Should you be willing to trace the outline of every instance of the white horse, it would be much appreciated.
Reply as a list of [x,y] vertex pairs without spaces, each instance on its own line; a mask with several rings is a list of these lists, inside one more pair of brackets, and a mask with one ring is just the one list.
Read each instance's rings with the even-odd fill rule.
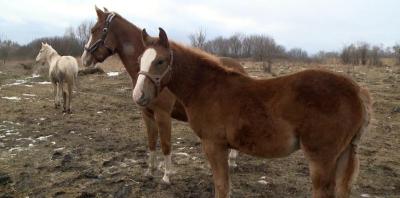
[[78,68],[78,64],[75,58],[71,56],[60,56],[51,46],[46,43],[42,43],[41,49],[35,60],[43,64],[47,62],[49,66],[49,77],[53,85],[54,91],[54,96],[55,108],[60,107],[61,93],[63,97],[63,112],[71,113],[71,107],[70,103],[72,98],[72,89],[77,80]]

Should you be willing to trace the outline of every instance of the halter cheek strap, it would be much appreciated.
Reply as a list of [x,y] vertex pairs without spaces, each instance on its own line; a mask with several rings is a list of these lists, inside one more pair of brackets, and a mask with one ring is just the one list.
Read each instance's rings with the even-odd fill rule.
[[147,72],[143,71],[139,71],[138,74],[139,75],[141,74],[148,78],[156,87],[157,90],[156,93],[157,96],[159,92],[160,92],[162,88],[162,84],[161,84],[165,76],[166,76],[172,72],[172,70],[171,66],[173,62],[173,52],[171,49],[170,54],[170,62],[166,69],[161,75],[155,74],[151,74]]
[[89,52],[93,55],[95,54],[93,54],[100,46],[104,46],[107,49],[110,54],[114,54],[115,51],[116,50],[110,47],[105,44],[105,40],[107,36],[109,29],[110,24],[115,16],[115,13],[110,13],[107,17],[106,19],[105,26],[103,29],[102,35],[101,35],[100,39],[99,39],[91,45],[89,47],[85,47],[85,50]]

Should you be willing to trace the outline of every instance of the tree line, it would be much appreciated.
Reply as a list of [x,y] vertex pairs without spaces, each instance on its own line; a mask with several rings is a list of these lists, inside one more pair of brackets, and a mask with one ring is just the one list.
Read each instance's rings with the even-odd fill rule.
[[21,45],[16,42],[12,41],[8,39],[0,39],[0,58],[4,65],[8,59],[34,59],[41,47],[41,42],[45,42],[51,45],[59,54],[63,55],[67,55],[78,56],[82,54],[83,48],[85,44],[88,40],[90,36],[90,29],[95,24],[91,21],[84,21],[75,28],[69,26],[65,31],[64,35],[62,36],[44,37],[35,39],[25,45]]
[[258,61],[266,62],[267,66],[266,70],[269,70],[270,64],[272,64],[273,60],[282,59],[292,61],[315,62],[323,62],[330,59],[340,60],[343,64],[362,65],[382,65],[382,58],[397,58],[397,64],[400,64],[400,44],[385,48],[383,46],[375,45],[372,46],[365,42],[360,42],[351,44],[344,46],[342,50],[338,52],[332,51],[320,51],[314,55],[310,55],[304,50],[300,48],[294,48],[286,50],[285,47],[279,44],[271,37],[267,35],[259,34],[246,35],[241,33],[236,33],[228,37],[219,36],[208,41],[206,33],[203,29],[199,29],[199,30],[189,35],[189,39],[192,46],[220,56],[225,56],[239,58],[249,58]]
[[[322,51],[310,56],[305,50],[298,48],[287,49],[282,45],[278,44],[272,37],[264,34],[254,34],[248,35],[240,33],[236,33],[227,37],[219,36],[210,40],[207,40],[206,30],[201,29],[189,35],[190,44],[194,47],[196,47],[217,55],[236,58],[245,58],[263,62],[263,66],[266,71],[270,71],[273,61],[280,59],[292,61],[313,62],[323,62],[330,59],[340,60],[343,64],[360,65],[382,65],[382,58],[395,58],[400,65],[400,44],[385,48],[380,45],[371,45],[365,42],[359,42],[346,45],[338,52],[332,51],[328,52]],[[6,39],[0,37],[0,59],[4,64],[7,59],[31,59],[35,57],[39,50],[42,42],[46,42],[51,45],[62,55],[67,55],[78,56],[83,52],[83,47],[87,41],[90,35],[90,29],[95,23],[91,21],[84,21],[76,27],[70,27],[65,30],[65,34],[62,36],[44,37],[36,39],[22,46],[16,42]]]

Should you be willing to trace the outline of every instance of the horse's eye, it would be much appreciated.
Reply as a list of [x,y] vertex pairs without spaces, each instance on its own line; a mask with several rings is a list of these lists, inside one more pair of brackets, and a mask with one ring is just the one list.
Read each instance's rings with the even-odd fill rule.
[[163,60],[159,60],[157,63],[159,65],[161,65],[165,62]]

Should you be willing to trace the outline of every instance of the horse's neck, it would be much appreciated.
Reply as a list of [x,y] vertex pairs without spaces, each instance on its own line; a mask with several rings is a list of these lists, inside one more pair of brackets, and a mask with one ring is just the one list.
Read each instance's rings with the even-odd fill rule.
[[143,51],[144,51],[144,47],[141,40],[141,30],[137,27],[122,18],[118,18],[120,19],[115,24],[122,28],[115,28],[115,36],[118,41],[117,49],[116,51],[129,74],[134,84],[136,82],[137,74],[139,70],[138,58]]
[[55,51],[54,51],[49,55],[48,55],[46,59],[47,59],[47,62],[49,65],[51,71],[55,66],[56,68],[56,62],[62,57]]
[[210,69],[209,65],[212,64],[212,61],[205,60],[202,56],[196,54],[188,53],[179,49],[174,52],[174,56],[172,66],[172,75],[170,83],[169,82],[168,87],[183,103],[186,107],[194,99],[201,99],[200,91],[210,88],[218,84],[224,80],[223,70]]

